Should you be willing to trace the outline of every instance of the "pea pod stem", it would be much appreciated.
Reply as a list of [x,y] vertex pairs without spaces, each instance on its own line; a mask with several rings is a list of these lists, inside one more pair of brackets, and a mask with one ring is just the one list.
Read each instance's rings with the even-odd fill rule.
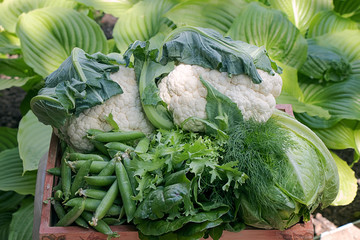
[[[118,235],[117,233],[112,231],[108,224],[104,221],[100,219],[98,221],[96,226],[92,226],[94,229],[106,235],[108,235],[108,240],[109,238],[118,237]],[[81,216],[87,221],[90,222],[92,221],[92,216],[93,216],[90,212],[84,211]]]

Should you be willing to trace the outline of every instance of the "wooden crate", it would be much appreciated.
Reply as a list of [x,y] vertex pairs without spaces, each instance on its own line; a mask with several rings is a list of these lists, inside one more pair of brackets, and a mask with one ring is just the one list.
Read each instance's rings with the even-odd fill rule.
[[[39,236],[41,240],[99,240],[106,239],[106,235],[103,234],[91,229],[85,229],[77,226],[59,227],[53,227],[51,205],[49,201],[47,201],[52,195],[52,190],[55,179],[53,175],[46,173],[43,188],[43,202],[41,212],[41,218],[39,232]],[[268,230],[249,228],[237,233],[229,232],[225,231],[220,239],[224,240],[248,240],[252,239],[261,240],[283,240],[287,239],[298,240],[302,240],[313,239],[314,235],[313,223],[310,221],[306,223],[299,223],[284,231],[276,230]],[[51,139],[46,168],[47,170],[56,166],[59,164],[61,156],[59,145],[59,139],[53,134]],[[138,240],[138,233],[135,227],[131,225],[121,225],[119,226],[111,226],[111,229],[119,233],[120,237],[113,239],[132,240]],[[278,105],[277,108],[283,110],[291,115],[292,115],[291,105]]]

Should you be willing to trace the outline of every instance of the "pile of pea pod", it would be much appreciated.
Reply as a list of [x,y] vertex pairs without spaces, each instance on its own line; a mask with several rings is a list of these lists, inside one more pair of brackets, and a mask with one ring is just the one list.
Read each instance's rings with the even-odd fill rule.
[[133,175],[129,171],[130,156],[131,152],[137,148],[141,148],[142,142],[148,140],[143,133],[138,131],[124,132],[102,132],[98,130],[90,130],[88,137],[91,142],[95,145],[96,151],[89,153],[82,153],[76,152],[67,146],[63,146],[63,151],[60,166],[48,170],[48,172],[59,177],[58,183],[53,189],[53,195],[51,202],[58,219],[55,226],[62,226],[77,225],[86,228],[92,228],[104,234],[108,235],[108,238],[115,237],[118,235],[110,229],[109,225],[119,225],[132,220],[136,209],[135,201],[131,198],[134,194],[135,189],[131,183],[134,179],[128,177]]

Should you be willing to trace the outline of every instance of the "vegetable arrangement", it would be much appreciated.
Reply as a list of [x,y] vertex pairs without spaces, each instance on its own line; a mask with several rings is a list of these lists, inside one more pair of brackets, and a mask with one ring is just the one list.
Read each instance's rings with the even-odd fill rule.
[[[135,40],[149,41],[149,49],[160,48],[164,39],[173,30],[183,26],[211,28],[226,36],[258,46],[265,46],[268,54],[283,69],[282,78],[283,82],[281,95],[276,98],[277,103],[292,104],[296,118],[309,127],[321,138],[329,149],[354,149],[354,162],[349,165],[334,154],[341,179],[340,193],[332,205],[346,205],[352,202],[357,192],[357,183],[352,168],[359,158],[359,106],[358,95],[360,91],[358,82],[359,76],[359,0],[321,0],[317,1],[305,0],[282,1],[276,0],[257,1],[245,0],[209,0],[205,1],[191,0],[180,1],[174,0],[115,1],[93,0],[61,1],[45,0],[0,0],[0,90],[19,86],[27,93],[20,108],[23,117],[18,128],[0,128],[0,164],[6,173],[0,176],[0,198],[10,200],[0,202],[0,216],[4,227],[0,229],[0,238],[19,239],[26,235],[30,239],[33,205],[31,201],[35,192],[36,173],[38,168],[39,160],[48,149],[52,128],[40,123],[30,109],[30,101],[44,85],[44,78],[56,70],[70,55],[74,47],[80,48],[91,55],[97,52],[105,54],[116,52],[124,53]],[[69,121],[58,129],[58,134],[67,139],[68,143],[77,150],[91,151],[97,143],[84,137],[88,129],[93,128],[107,131],[113,128],[113,118],[121,130],[140,130],[150,134],[158,124],[168,129],[184,120],[185,112],[176,113],[177,109],[192,110],[202,119],[212,115],[203,109],[208,101],[205,94],[187,98],[201,100],[201,109],[189,108],[178,108],[177,98],[167,96],[175,87],[166,87],[164,81],[158,85],[161,100],[148,96],[144,98],[155,100],[141,103],[137,84],[121,85],[122,89],[133,89],[116,95],[123,104],[134,110],[127,121],[122,121],[124,112],[114,110],[112,114],[99,104],[88,110],[89,114],[80,113],[79,117],[73,117],[71,98],[62,108],[61,121]],[[248,99],[256,99],[265,105],[254,107],[244,99],[238,107],[244,113],[243,117],[274,106],[272,97],[263,101],[249,93]],[[214,75],[214,70],[203,70],[208,66],[194,67],[185,66],[190,78],[195,76],[195,89],[208,89],[206,83],[215,86],[211,78],[199,79],[197,72],[202,74],[207,71]],[[148,61],[141,65],[143,80],[157,79],[163,70],[167,76],[173,69],[161,69],[157,63]],[[118,18],[113,31],[113,39],[107,40],[99,25],[99,17],[104,13],[108,13]],[[127,68],[121,64],[114,67],[109,77],[117,82],[125,74],[135,82],[135,72],[130,64]],[[183,126],[202,128],[224,135],[219,129],[202,120],[194,121],[195,116]],[[157,77],[146,77],[155,63],[159,72]],[[122,62],[121,56],[112,54],[106,62]],[[172,75],[177,76],[184,66],[176,62]],[[29,225],[18,232],[16,226],[26,218]],[[80,94],[86,84],[81,84],[75,89]],[[114,108],[111,98],[103,103]],[[231,94],[222,93],[236,103]],[[98,101],[103,101],[107,96],[99,95]],[[216,118],[217,125],[225,122]],[[152,85],[143,81],[143,87]],[[54,100],[55,108],[60,101]],[[220,83],[224,87],[233,85]],[[268,118],[272,112],[267,110]],[[11,201],[14,197],[20,201]],[[275,73],[277,68],[272,63]],[[250,84],[245,89],[251,89]]]
[[[32,109],[39,120],[54,127],[64,144],[60,170],[60,183],[56,186],[52,202],[59,218],[57,226],[76,224],[83,227],[91,227],[111,237],[118,236],[108,227],[114,224],[135,224],[141,239],[197,239],[209,236],[218,240],[224,231],[240,231],[247,225],[262,228],[286,229],[300,221],[308,221],[312,212],[319,206],[325,207],[331,204],[338,194],[339,180],[335,162],[325,145],[312,131],[294,119],[275,110],[275,97],[280,94],[281,87],[280,68],[269,58],[265,49],[227,38],[211,29],[190,27],[175,29],[165,40],[161,48],[152,48],[149,42],[135,41],[124,54],[90,55],[76,48],[60,68],[46,78],[45,86],[31,102]],[[152,131],[136,128],[126,130],[126,123],[134,113],[134,109],[126,107],[118,96],[124,95],[130,82],[134,82],[139,91],[127,96],[130,100],[138,101],[136,107],[152,125]],[[82,127],[65,130],[76,120]],[[75,135],[91,149],[76,143]],[[86,121],[86,117],[104,125],[100,129],[99,124]],[[50,173],[59,174],[59,169],[51,169]],[[191,103],[197,105],[193,112]],[[110,79],[120,76],[118,81]],[[135,74],[128,75],[129,70]]]

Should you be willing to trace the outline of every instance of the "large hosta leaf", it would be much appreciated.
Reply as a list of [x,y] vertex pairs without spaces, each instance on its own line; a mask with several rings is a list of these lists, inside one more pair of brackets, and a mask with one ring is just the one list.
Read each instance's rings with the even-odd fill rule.
[[106,13],[112,14],[113,16],[117,17],[124,13],[126,11],[131,8],[136,1],[132,0],[76,0],[76,1],[92,7],[97,10],[100,10]]
[[292,23],[304,34],[306,33],[308,27],[311,20],[316,13],[323,10],[332,10],[332,0],[318,0],[314,1],[312,0],[269,0],[270,5],[275,8],[281,10],[286,13]]
[[36,172],[30,172],[23,174],[23,164],[20,158],[18,148],[11,149],[5,150],[0,153],[0,169],[2,169],[2,173],[0,176],[0,190],[5,191],[14,191],[20,194],[34,194],[35,192],[36,176]]
[[0,212],[14,211],[18,209],[19,205],[25,196],[26,195],[21,195],[13,191],[0,191]]
[[71,9],[61,8],[51,8],[49,7],[35,10],[20,16],[16,32],[20,39],[25,61],[32,68],[39,74],[44,77],[55,71],[66,58],[70,55],[71,51],[75,46],[83,49],[87,52],[91,54],[99,51],[105,53],[107,52],[107,45],[105,36],[99,25],[95,21],[76,11]]
[[20,40],[13,34],[5,31],[1,31],[0,29],[0,53],[7,54],[13,54],[20,53]]
[[299,67],[305,62],[307,54],[307,45],[306,41],[299,31],[287,18],[281,11],[269,8],[262,4],[255,2],[251,2],[247,7],[243,9],[239,16],[235,20],[228,33],[230,37],[236,40],[242,40],[258,46],[264,46],[269,53],[270,57],[273,59],[295,68]]
[[354,62],[352,61],[360,60],[360,30],[343,30],[345,31],[331,33],[320,36],[314,38],[315,41],[318,45],[326,47],[335,49],[345,57],[346,57],[349,62]]
[[333,149],[338,150],[351,148],[355,150],[354,160],[359,159],[360,153],[360,122],[353,120],[342,120],[331,128],[321,129],[312,129],[322,140],[329,149]]
[[7,76],[16,77],[26,77],[34,75],[34,73],[32,69],[25,63],[23,58],[8,58],[4,59],[0,58],[0,70],[1,74],[3,74]]
[[23,162],[23,168],[24,174],[26,171],[37,170],[39,162],[43,155],[48,151],[49,147],[52,130],[51,126],[45,125],[39,121],[32,111],[29,111],[20,121],[18,134],[19,150],[20,156]]
[[[360,87],[358,79],[354,77],[352,77],[345,81],[337,83],[330,84],[326,86],[319,84],[311,84],[305,83],[301,84],[304,94],[304,102],[308,104],[312,104],[323,108],[329,111],[331,118],[333,124],[343,119],[360,119],[360,103],[358,100],[360,97]],[[311,127],[317,127],[311,123],[306,124]],[[329,127],[328,125],[323,127]]]
[[4,0],[0,5],[0,23],[7,31],[11,32],[15,32],[16,25],[18,18],[22,13],[26,13],[31,11],[35,9],[52,6],[55,7],[59,7],[72,8],[76,6],[76,2],[71,0],[60,0],[62,1],[54,0]]
[[[358,100],[360,97],[360,85],[358,84],[360,77],[360,60],[354,60],[351,65],[352,70],[350,76],[347,80],[341,82],[325,84],[320,84],[310,83],[306,81],[300,84],[304,94],[304,102],[308,104],[312,104],[323,108],[324,109],[329,111],[331,118],[327,120],[302,114],[297,115],[298,119],[311,128],[323,128],[321,129],[332,127],[337,123],[343,119],[347,119],[360,120],[360,103]],[[355,45],[353,52],[349,49],[339,46],[343,51],[344,55],[351,59],[359,58],[360,51],[356,53]]]
[[320,82],[318,83],[327,82],[339,82],[344,80],[348,78],[350,74],[351,70],[351,66],[347,59],[340,54],[330,48],[320,46],[310,39],[308,42],[308,56],[306,61],[303,65],[299,70],[299,72],[307,76],[315,82]]
[[8,239],[9,231],[9,227],[11,222],[12,216],[12,212],[8,211],[10,212],[0,212],[0,239],[6,240]]
[[120,15],[118,20],[114,27],[113,34],[116,43],[119,50],[123,52],[127,49],[130,44],[137,40],[145,41],[156,35],[162,27],[164,25],[170,24],[170,21],[166,18],[163,15],[177,3],[177,0],[147,0],[139,2],[122,14]]
[[350,204],[354,200],[357,193],[357,179],[355,176],[355,172],[351,169],[347,163],[335,154],[336,153],[331,152],[337,166],[339,175],[339,190],[338,194],[336,198],[332,203],[331,205],[336,206],[346,205]]
[[246,6],[246,0],[225,0],[221,1],[215,0],[206,1],[200,0],[189,0],[181,3],[177,5],[170,10],[165,15],[178,26],[187,25],[208,28],[212,28],[223,34],[227,32],[234,20],[238,15],[242,8]]
[[35,78],[36,77],[22,77],[24,78],[14,77],[15,78],[7,77],[5,76],[4,78],[0,78],[0,90],[6,89],[12,87],[19,87],[23,86],[28,82]]
[[355,22],[349,19],[343,17],[333,11],[325,11],[323,12],[319,12],[311,21],[307,35],[308,38],[312,38],[329,33],[334,33],[349,29],[353,29],[354,30],[358,29],[358,24]]
[[9,240],[20,240],[18,239],[27,240],[31,240],[32,238],[32,230],[34,219],[34,199],[32,198],[28,198],[23,201],[21,206],[20,209],[13,214],[12,220],[10,224],[9,233]]
[[17,145],[17,129],[10,128],[4,127],[0,127],[0,152],[4,150],[10,149],[16,147]]
[[348,17],[355,21],[360,21],[360,1],[358,0],[334,0],[334,10],[339,13],[346,17]]

